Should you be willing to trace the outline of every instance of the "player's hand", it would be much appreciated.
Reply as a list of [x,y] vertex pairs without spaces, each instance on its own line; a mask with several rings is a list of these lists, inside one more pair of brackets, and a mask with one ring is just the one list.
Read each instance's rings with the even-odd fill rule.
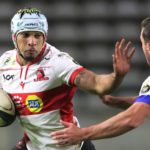
[[[110,95],[99,95],[99,97],[102,101],[103,103],[109,106],[114,107],[121,108],[123,107],[120,107],[125,103],[123,103],[123,104],[122,103],[122,100],[118,101],[120,100],[116,99],[118,98]],[[119,105],[120,103],[121,105],[122,104],[121,106]],[[126,106],[125,104],[124,108]]]
[[118,76],[122,76],[126,75],[126,74],[129,70],[130,69],[131,59],[135,51],[135,47],[133,47],[131,42],[127,42],[127,44],[124,38],[122,39],[120,40],[122,41],[117,41],[115,45],[115,53],[111,56],[113,56],[113,65],[114,71],[117,77]]
[[114,107],[122,109],[126,109],[130,107],[134,102],[137,96],[128,96],[130,97],[124,96],[119,96],[105,95],[101,95],[103,96],[99,95],[100,98],[104,104]]
[[81,132],[82,129],[78,127],[72,123],[65,122],[61,120],[61,123],[66,127],[63,129],[58,131],[52,132],[50,133],[50,137],[51,136],[53,140],[55,140],[57,145],[60,146],[73,145],[81,143],[82,139]]
[[102,101],[103,103],[107,105],[111,105],[112,106],[114,102],[112,99],[112,96],[110,95],[99,95],[99,97]]

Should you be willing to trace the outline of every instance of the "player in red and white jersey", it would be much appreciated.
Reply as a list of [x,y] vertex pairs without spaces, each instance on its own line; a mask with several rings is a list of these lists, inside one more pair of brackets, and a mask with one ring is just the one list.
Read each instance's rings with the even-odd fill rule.
[[127,73],[130,67],[130,62],[135,49],[131,44],[131,42],[126,43],[124,39],[116,43],[115,52],[113,58],[113,62],[114,72],[106,75],[98,75],[75,62],[68,54],[60,51],[56,48],[46,42],[48,30],[48,25],[46,17],[41,12],[35,8],[20,9],[14,16],[11,21],[12,38],[16,49],[5,52],[0,59],[0,81],[1,87],[10,95],[16,106],[18,118],[25,132],[25,141],[28,150],[80,150],[83,144],[70,145],[63,147],[58,147],[55,140],[50,135],[51,132],[64,128],[60,121],[61,120],[77,124],[78,121],[74,119],[72,99],[77,87],[83,90],[101,95],[111,92],[114,89],[119,86],[126,73]]

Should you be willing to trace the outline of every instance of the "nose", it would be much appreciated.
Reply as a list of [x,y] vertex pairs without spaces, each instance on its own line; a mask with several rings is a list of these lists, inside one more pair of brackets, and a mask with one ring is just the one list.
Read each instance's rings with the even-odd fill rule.
[[31,46],[35,46],[36,44],[36,38],[34,36],[30,36],[28,39],[28,45]]

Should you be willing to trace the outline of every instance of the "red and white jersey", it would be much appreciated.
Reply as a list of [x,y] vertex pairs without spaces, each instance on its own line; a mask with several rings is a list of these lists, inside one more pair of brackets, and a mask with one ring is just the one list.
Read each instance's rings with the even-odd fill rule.
[[73,109],[72,98],[76,90],[76,88],[73,83],[76,76],[80,71],[84,70],[84,68],[78,64],[74,62],[72,58],[66,53],[60,51],[54,47],[48,44],[46,44],[42,51],[35,62],[31,64],[25,66],[21,66],[17,58],[16,50],[11,50],[4,53],[0,58],[0,85],[11,97],[15,104],[20,122],[25,131],[26,135],[27,146],[29,150],[77,150],[79,146],[77,145],[73,146],[69,146],[61,148],[56,145],[54,140],[48,135],[53,131],[58,130],[63,128],[62,124],[60,124],[60,119],[65,120],[63,121],[73,122]]

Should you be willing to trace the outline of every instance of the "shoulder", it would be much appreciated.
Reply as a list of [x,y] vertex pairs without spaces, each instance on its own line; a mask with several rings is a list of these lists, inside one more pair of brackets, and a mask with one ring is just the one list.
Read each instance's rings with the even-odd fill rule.
[[5,56],[9,55],[16,54],[16,49],[12,49],[14,50],[8,50],[4,52],[1,56],[5,55]]
[[51,45],[47,43],[46,50],[46,56],[50,58],[50,59],[54,61],[67,60],[73,60],[73,59],[68,53],[61,51],[54,46]]
[[11,61],[16,59],[16,50],[15,49],[13,50],[9,50],[3,53],[0,57],[0,66],[4,65]]
[[9,58],[12,58],[14,55],[16,58],[16,50],[15,49],[13,50],[9,50],[5,52],[0,56],[0,60],[5,60]]
[[47,60],[51,60],[55,58],[55,56],[56,58],[58,54],[62,52],[55,47],[47,43],[46,45],[46,49],[44,53],[45,53],[44,56],[45,59]]
[[141,95],[146,94],[150,94],[150,76],[146,78],[141,87],[140,94],[140,95],[143,94]]
[[49,54],[54,55],[55,55],[61,52],[61,51],[54,46],[51,45],[47,43],[46,46],[46,50]]

